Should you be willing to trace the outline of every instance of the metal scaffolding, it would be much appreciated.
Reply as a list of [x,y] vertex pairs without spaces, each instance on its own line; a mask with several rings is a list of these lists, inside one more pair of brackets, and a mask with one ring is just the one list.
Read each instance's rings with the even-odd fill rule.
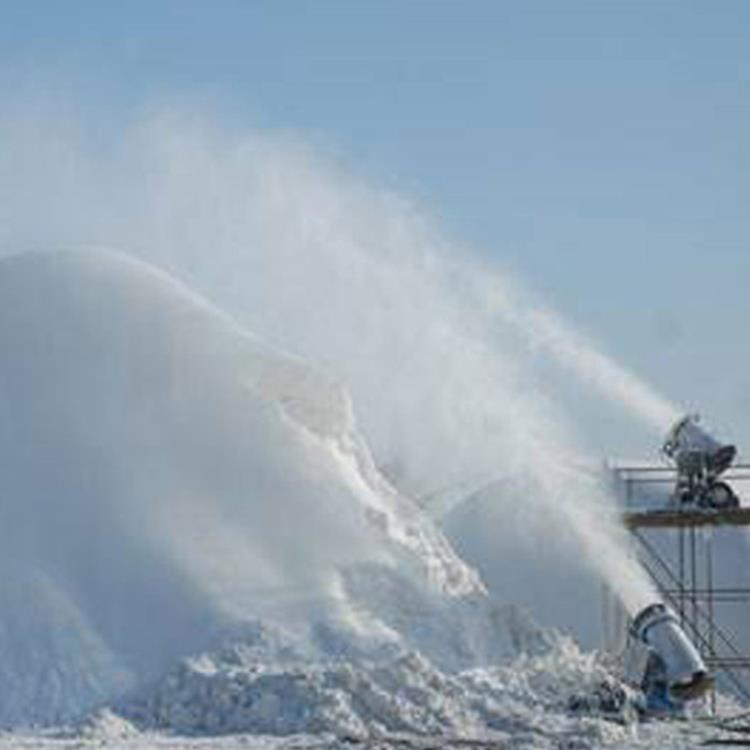
[[[675,483],[675,471],[667,467],[645,466],[628,466],[613,469],[624,491],[623,522],[634,538],[640,562],[650,575],[663,598],[677,614],[684,629],[689,633],[709,668],[741,697],[750,702],[750,653],[743,653],[718,612],[724,605],[750,602],[750,571],[742,571],[747,585],[724,585],[714,563],[714,529],[738,529],[750,526],[750,507],[719,509],[644,507],[644,501],[649,485]],[[739,465],[727,473],[726,479],[741,482],[750,480],[750,465]],[[715,710],[715,693],[711,697],[711,708]]]

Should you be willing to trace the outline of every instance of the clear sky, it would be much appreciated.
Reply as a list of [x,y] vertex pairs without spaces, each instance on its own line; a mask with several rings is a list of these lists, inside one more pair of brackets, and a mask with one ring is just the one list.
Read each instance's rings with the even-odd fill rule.
[[696,407],[731,434],[750,441],[750,357],[747,332],[750,319],[750,148],[750,2],[739,0],[548,0],[380,0],[123,2],[4,0],[0,5],[0,76],[5,86],[28,89],[47,79],[71,88],[92,109],[116,119],[161,97],[206,103],[235,125],[298,130],[342,155],[361,172],[416,197],[456,237],[517,270],[568,317],[670,397]]

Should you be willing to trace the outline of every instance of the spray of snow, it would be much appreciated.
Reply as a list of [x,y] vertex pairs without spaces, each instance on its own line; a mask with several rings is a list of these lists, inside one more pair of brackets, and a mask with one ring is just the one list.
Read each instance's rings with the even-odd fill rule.
[[[148,266],[121,256],[101,253],[28,254],[0,259],[0,387],[3,523],[0,532],[4,573],[0,620],[1,686],[7,696],[0,715],[4,721],[54,720],[155,675],[173,659],[208,646],[218,633],[256,619],[276,623],[315,644],[329,631],[344,642],[370,649],[405,639],[430,652],[408,621],[396,632],[381,619],[403,590],[428,611],[461,596],[484,596],[476,574],[456,556],[441,534],[379,476],[355,428],[346,391],[306,364],[263,345],[181,285]],[[377,572],[380,579],[398,578],[377,613],[358,603],[348,582],[363,567]],[[366,583],[358,590],[365,604],[369,598]]]
[[[625,586],[629,603],[652,598],[646,580],[629,561],[613,525],[604,519],[612,510],[605,492],[576,468],[583,462],[571,421],[556,406],[554,383],[540,382],[535,363],[549,353],[652,428],[668,425],[675,410],[624,369],[594,349],[553,314],[533,306],[516,283],[461,254],[435,230],[430,221],[402,197],[368,186],[291,136],[264,133],[228,134],[194,118],[164,114],[121,133],[104,148],[93,148],[83,120],[47,113],[47,117],[7,117],[2,124],[4,183],[13,180],[14,190],[0,208],[6,248],[28,247],[53,237],[56,245],[104,244],[134,249],[139,255],[177,273],[269,340],[302,355],[350,385],[361,427],[379,464],[399,486],[418,497],[461,482],[480,484],[502,476],[538,475],[543,492],[531,500],[548,519],[551,534],[560,523],[578,530],[568,562],[580,566],[580,551],[620,589],[623,578],[641,583]],[[36,215],[38,205],[51,206],[41,227]]]
[[[148,321],[174,283],[121,260],[79,264],[50,280],[48,270],[9,274],[3,301],[4,368],[12,388],[2,407],[15,415],[4,446],[18,454],[18,471],[8,477],[10,494],[46,504],[39,514],[60,524],[53,535],[16,509],[31,539],[16,539],[14,549],[45,549],[74,569],[57,589],[82,622],[106,600],[105,593],[77,576],[97,571],[77,549],[84,528],[88,556],[96,523],[125,529],[119,578],[135,585],[159,548],[170,553],[156,601],[169,594],[173,612],[183,612],[184,643],[195,647],[209,627],[250,613],[293,625],[337,614],[349,629],[398,637],[411,626],[402,619],[378,618],[347,600],[363,576],[339,572],[391,568],[409,559],[403,590],[462,596],[482,589],[474,573],[455,556],[446,540],[378,473],[377,464],[404,493],[422,497],[460,483],[478,487],[501,478],[534,477],[536,491],[523,498],[543,535],[567,540],[559,565],[572,573],[595,569],[634,611],[656,597],[646,577],[629,557],[608,494],[579,447],[572,421],[556,403],[555,382],[541,380],[537,363],[550,355],[650,428],[664,429],[674,408],[564,325],[559,317],[532,304],[519,285],[455,249],[413,205],[390,192],[372,188],[290,136],[253,132],[239,136],[177,116],[160,116],[94,144],[82,120],[48,112],[0,120],[1,251],[41,246],[114,246],[128,249],[185,280],[263,338],[316,364],[314,368],[269,350],[190,292],[171,293],[163,331]],[[110,646],[129,637],[108,603],[102,616],[117,633],[98,624],[86,630],[101,641],[100,658],[119,675],[121,650]],[[122,275],[152,279],[82,297],[82,305],[69,307],[74,292]],[[52,499],[80,494],[80,465],[90,467],[78,512]],[[350,387],[362,436],[353,427],[346,389],[315,372],[330,372]],[[153,653],[131,643],[132,663],[149,664]],[[88,330],[89,349],[76,343],[79,329]],[[21,332],[37,330],[33,352]],[[235,499],[249,496],[265,499],[251,507]],[[384,532],[387,544],[372,540],[375,526]],[[496,492],[497,503],[508,503],[513,493]],[[138,600],[136,609],[151,612],[151,602]],[[108,356],[114,336],[120,343],[117,355]],[[154,653],[168,645],[147,638]],[[37,268],[70,268],[49,260]],[[358,511],[365,507],[369,525],[363,528]],[[80,367],[93,374],[80,383]]]
[[581,380],[595,388],[603,397],[619,403],[634,416],[642,420],[658,437],[662,437],[683,411],[652,389],[648,384],[599,350],[579,332],[566,323],[561,316],[532,300],[518,286],[505,283],[503,279],[493,278],[489,281],[482,279],[484,298],[488,315],[496,315],[518,330],[527,340],[530,348],[547,351]]

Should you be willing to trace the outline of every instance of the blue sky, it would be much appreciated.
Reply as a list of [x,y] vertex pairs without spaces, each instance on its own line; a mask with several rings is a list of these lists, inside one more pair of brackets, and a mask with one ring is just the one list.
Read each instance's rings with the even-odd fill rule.
[[71,90],[106,126],[162,98],[210,106],[230,125],[298,130],[376,181],[408,193],[434,214],[453,236],[522,274],[538,291],[615,355],[673,398],[700,409],[728,432],[750,439],[750,363],[745,336],[750,316],[750,215],[745,206],[750,192],[750,2],[723,0],[548,1],[410,0],[286,2],[51,2],[7,1],[0,5],[0,76],[7,88],[32,89],[41,83]]

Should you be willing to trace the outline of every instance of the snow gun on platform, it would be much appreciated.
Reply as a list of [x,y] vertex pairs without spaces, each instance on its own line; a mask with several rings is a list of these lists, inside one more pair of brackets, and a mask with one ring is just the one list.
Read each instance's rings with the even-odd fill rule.
[[646,710],[661,712],[672,712],[681,710],[686,702],[702,697],[712,688],[714,681],[696,648],[687,636],[674,613],[664,603],[654,603],[643,609],[634,619],[631,626],[631,635],[635,642],[631,654],[630,675],[633,681],[637,681],[646,698]]
[[734,508],[739,506],[739,500],[729,485],[717,478],[733,463],[737,451],[735,446],[719,442],[698,424],[699,420],[698,415],[688,415],[679,420],[670,430],[662,448],[662,453],[676,465],[677,480],[672,498],[678,507],[691,506],[702,508]]

